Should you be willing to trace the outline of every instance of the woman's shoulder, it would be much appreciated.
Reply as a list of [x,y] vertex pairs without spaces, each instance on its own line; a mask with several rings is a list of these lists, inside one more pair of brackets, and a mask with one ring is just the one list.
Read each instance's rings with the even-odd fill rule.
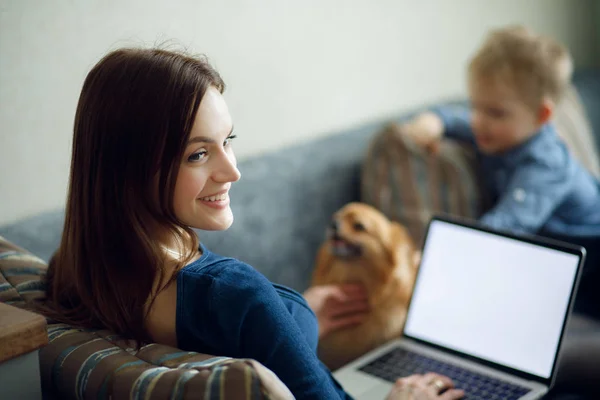
[[210,284],[216,284],[237,287],[243,286],[252,283],[271,283],[258,270],[246,263],[234,258],[219,255],[211,252],[203,246],[200,247],[202,254],[199,259],[187,265],[180,270],[178,274],[178,282],[185,284],[201,281]]
[[[203,249],[202,256],[179,271],[177,278],[177,295],[178,311],[182,316],[181,320],[190,320],[197,321],[199,317],[204,322],[227,317],[233,315],[238,319],[247,313],[249,309],[266,304],[272,304],[277,294],[271,282],[252,266],[237,259],[218,255]],[[193,309],[193,317],[183,318],[183,314],[187,314]]]

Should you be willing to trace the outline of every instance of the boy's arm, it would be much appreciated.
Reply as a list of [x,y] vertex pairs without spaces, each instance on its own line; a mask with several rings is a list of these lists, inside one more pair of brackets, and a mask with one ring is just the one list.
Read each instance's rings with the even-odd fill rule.
[[476,144],[474,138],[470,125],[470,112],[465,106],[440,106],[419,114],[402,125],[402,133],[408,137],[420,146],[435,152],[438,148],[440,142],[444,136],[453,139],[469,143],[476,148]]
[[441,119],[444,127],[444,136],[453,139],[469,143],[475,146],[476,144],[470,122],[471,118],[471,112],[466,106],[442,106],[433,109],[432,111]]
[[497,204],[479,220],[490,228],[509,230],[516,233],[535,233],[542,228],[556,208],[562,201],[570,189],[570,182],[568,170],[533,160],[517,171],[508,186],[506,192],[502,194]]

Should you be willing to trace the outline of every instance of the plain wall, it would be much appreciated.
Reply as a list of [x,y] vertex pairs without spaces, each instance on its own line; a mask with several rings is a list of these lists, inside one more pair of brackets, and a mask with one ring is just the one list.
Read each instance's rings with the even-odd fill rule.
[[226,1],[72,0],[0,0],[0,225],[46,210],[64,206],[69,168],[73,118],[80,89],[86,73],[107,51],[120,47],[170,43],[206,54],[221,73],[229,87],[226,93],[238,137],[235,146],[239,159],[273,150],[441,99],[464,94],[464,69],[466,62],[489,28],[511,23],[524,23],[569,45],[579,67],[598,64],[595,5],[593,0],[400,0],[338,1],[230,0]]

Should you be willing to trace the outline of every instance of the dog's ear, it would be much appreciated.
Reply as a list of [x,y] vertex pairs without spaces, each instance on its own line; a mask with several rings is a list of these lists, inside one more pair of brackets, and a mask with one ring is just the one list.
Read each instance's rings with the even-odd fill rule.
[[421,250],[415,250],[412,258],[413,264],[415,269],[418,269],[420,265],[422,257],[422,253]]
[[407,262],[416,269],[420,263],[421,252],[416,250],[414,243],[406,228],[397,222],[391,221],[390,224],[390,233],[388,238],[387,249],[388,254],[391,265],[397,265],[402,262]]
[[313,272],[312,281],[311,285],[314,286],[328,283],[325,279],[328,273],[331,266],[333,259],[333,255],[331,254],[327,241],[321,245],[317,254],[314,271]]
[[396,265],[400,260],[400,255],[402,250],[403,242],[406,236],[402,226],[396,222],[392,221],[390,223],[390,229],[388,239],[386,244],[386,248],[388,255],[389,260],[391,265]]

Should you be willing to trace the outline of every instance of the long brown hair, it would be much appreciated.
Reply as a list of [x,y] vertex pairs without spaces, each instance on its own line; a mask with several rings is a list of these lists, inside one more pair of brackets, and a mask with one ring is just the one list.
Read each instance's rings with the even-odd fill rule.
[[169,232],[184,243],[190,243],[197,249],[197,238],[193,231],[179,222],[173,211],[174,189],[183,152],[191,131],[199,104],[208,88],[212,85],[223,93],[225,83],[205,59],[158,49],[119,49],[108,54],[91,69],[84,82],[75,117],[70,176],[64,228],[60,245],[49,264],[46,301],[42,312],[53,319],[74,325],[92,328],[106,328],[137,341],[138,345],[150,339],[144,327],[147,301],[152,303],[156,293],[153,289],[155,282],[171,281],[175,275],[166,276],[164,252],[161,248],[158,231]]

